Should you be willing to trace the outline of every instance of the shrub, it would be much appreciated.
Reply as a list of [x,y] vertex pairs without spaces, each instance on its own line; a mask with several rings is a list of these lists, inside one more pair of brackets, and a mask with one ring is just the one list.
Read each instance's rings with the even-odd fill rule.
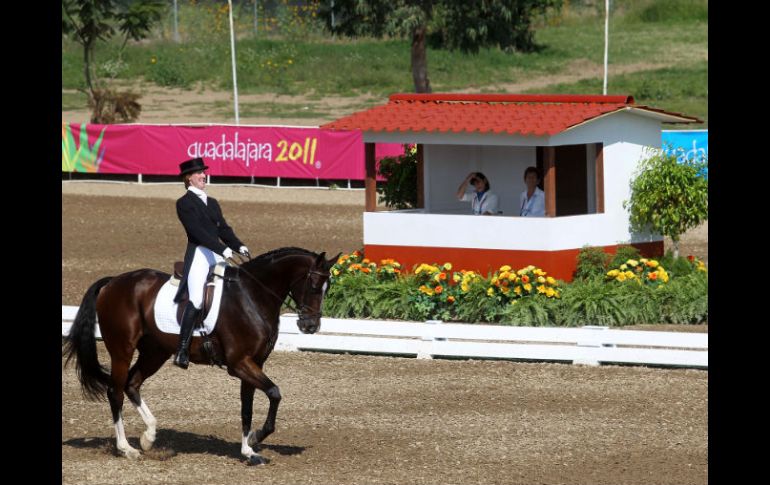
[[577,266],[574,275],[574,279],[585,279],[598,276],[603,276],[607,270],[607,266],[610,256],[604,252],[602,248],[586,246],[580,249],[577,258]]

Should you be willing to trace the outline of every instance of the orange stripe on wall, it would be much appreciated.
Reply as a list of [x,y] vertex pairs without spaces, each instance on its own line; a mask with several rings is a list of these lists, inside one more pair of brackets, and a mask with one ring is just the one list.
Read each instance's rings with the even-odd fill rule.
[[[517,270],[530,264],[540,268],[555,278],[571,282],[576,266],[579,249],[551,251],[502,250],[492,249],[429,247],[372,245],[364,245],[365,257],[375,262],[388,258],[392,258],[398,261],[406,271],[411,271],[415,265],[422,263],[439,263],[451,262],[455,271],[461,269],[477,271],[483,275],[493,272],[506,263]],[[663,241],[656,242],[633,244],[645,257],[660,257],[663,253]],[[617,244],[601,248],[607,253],[614,254],[617,250]]]

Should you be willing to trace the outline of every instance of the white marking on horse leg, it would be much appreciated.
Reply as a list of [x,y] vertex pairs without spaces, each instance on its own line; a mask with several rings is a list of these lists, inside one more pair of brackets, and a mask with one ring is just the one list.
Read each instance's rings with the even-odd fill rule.
[[259,456],[248,443],[249,438],[253,433],[252,431],[246,435],[242,436],[242,446],[241,451],[242,455],[248,458],[255,456]]
[[122,415],[119,415],[119,418],[115,425],[116,438],[118,451],[128,458],[135,459],[139,457],[140,455],[139,451],[130,446],[126,438],[123,424]]
[[156,425],[157,421],[142,398],[140,405],[135,407],[142,418],[147,428],[140,438],[140,442],[142,449],[146,451],[151,449],[156,438]]

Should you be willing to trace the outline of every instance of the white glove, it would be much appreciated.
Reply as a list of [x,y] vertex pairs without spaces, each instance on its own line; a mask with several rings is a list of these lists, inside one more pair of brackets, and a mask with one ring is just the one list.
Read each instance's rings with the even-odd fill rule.
[[240,247],[239,252],[240,254],[248,257],[250,253],[248,249],[245,245]]
[[232,257],[233,253],[232,249],[230,249],[229,247],[225,249],[222,254],[225,259],[228,259]]

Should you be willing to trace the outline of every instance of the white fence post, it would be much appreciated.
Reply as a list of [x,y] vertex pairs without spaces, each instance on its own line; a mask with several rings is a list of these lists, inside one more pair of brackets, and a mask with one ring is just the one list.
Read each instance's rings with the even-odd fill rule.
[[573,359],[573,364],[596,366],[600,364],[599,355],[603,344],[601,332],[610,329],[606,326],[600,326],[588,325],[581,328],[591,331],[584,334],[580,341],[575,342],[577,346],[584,348],[585,353],[579,357]]
[[428,320],[424,322],[422,329],[421,343],[418,350],[417,357],[419,359],[432,359],[433,348],[434,346],[434,341],[439,340],[436,336],[440,331],[439,325],[443,322],[439,320]]

